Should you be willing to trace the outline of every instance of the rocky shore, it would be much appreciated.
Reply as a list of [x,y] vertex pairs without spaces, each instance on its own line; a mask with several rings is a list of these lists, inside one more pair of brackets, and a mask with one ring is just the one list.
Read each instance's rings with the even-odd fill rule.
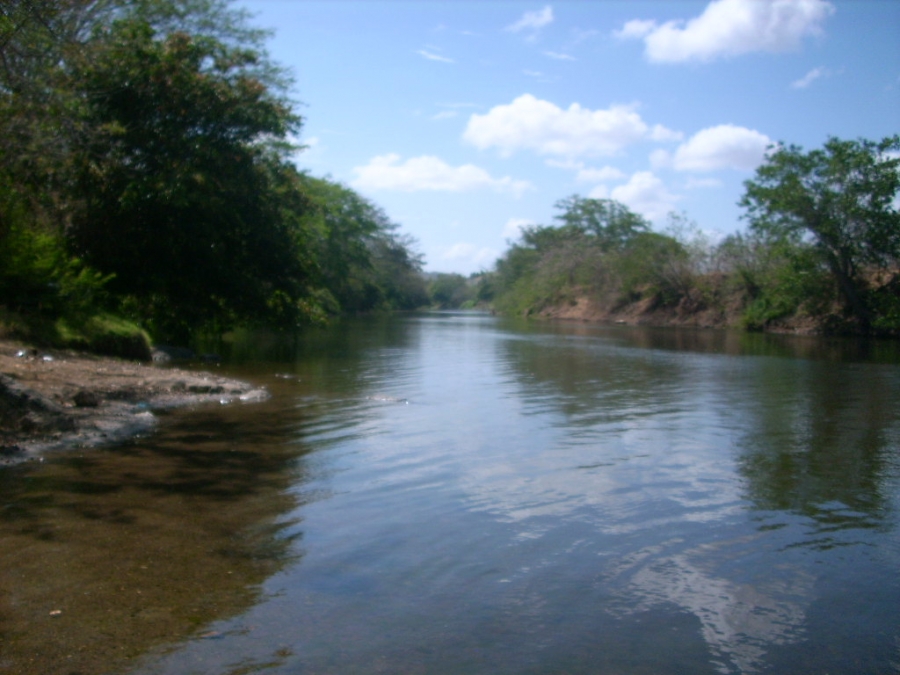
[[214,375],[161,365],[152,365],[61,350],[37,350],[12,340],[0,340],[0,465],[38,459],[45,453],[64,448],[93,446],[121,441],[152,429],[157,421],[154,412],[162,409],[198,404],[261,401],[269,396],[266,391],[251,384]]

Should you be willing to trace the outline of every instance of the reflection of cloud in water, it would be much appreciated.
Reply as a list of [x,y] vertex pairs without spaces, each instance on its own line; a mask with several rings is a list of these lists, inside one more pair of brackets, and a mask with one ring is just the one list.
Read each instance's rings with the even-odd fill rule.
[[[600,556],[600,564],[610,565],[600,574],[617,599],[609,609],[615,616],[624,617],[674,604],[699,618],[701,633],[721,673],[754,672],[763,666],[768,646],[796,641],[802,629],[815,578],[801,570],[786,565],[775,569],[759,561],[766,557],[765,532],[737,537],[736,530],[745,532],[743,518],[746,502],[741,499],[739,484],[734,479],[734,465],[715,453],[716,444],[685,442],[678,449],[653,437],[653,432],[637,426],[611,440],[612,451],[585,465],[585,447],[564,444],[511,461],[501,454],[467,470],[461,482],[469,496],[469,507],[491,513],[519,529],[518,539],[536,539],[546,536],[561,544],[552,531],[564,522],[581,522],[591,529],[600,545],[612,547]],[[663,540],[675,528],[696,533],[691,539]],[[749,577],[743,563],[759,576]]]
[[615,580],[628,582],[621,594],[626,602],[615,613],[622,615],[643,612],[665,603],[673,603],[695,615],[701,621],[701,632],[714,657],[717,668],[722,673],[753,673],[765,666],[765,656],[769,647],[796,641],[802,636],[805,608],[810,601],[815,579],[801,569],[784,566],[761,583],[742,583],[719,576],[710,568],[731,562],[728,557],[721,559],[725,549],[735,547],[742,551],[754,546],[761,535],[752,535],[735,540],[702,545],[680,552],[668,551],[680,544],[682,540],[675,540],[640,551],[622,561],[614,573]]

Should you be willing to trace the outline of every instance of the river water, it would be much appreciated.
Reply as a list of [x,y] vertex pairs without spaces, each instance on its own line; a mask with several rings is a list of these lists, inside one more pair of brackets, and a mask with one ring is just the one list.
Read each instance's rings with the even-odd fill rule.
[[63,453],[0,472],[0,672],[160,675],[333,674],[435,674],[900,673],[900,349],[894,344],[682,330],[517,322],[475,313],[436,313],[350,321],[288,341],[257,336],[229,343],[221,372],[263,384],[274,394],[268,402],[178,411],[163,417],[158,432],[123,446]]

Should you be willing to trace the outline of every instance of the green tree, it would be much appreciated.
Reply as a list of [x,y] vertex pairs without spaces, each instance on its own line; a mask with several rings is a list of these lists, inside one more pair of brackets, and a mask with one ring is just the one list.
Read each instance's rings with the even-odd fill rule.
[[794,145],[775,147],[757,170],[755,178],[745,183],[746,191],[740,202],[752,229],[770,238],[808,244],[833,277],[847,312],[857,320],[863,329],[868,329],[875,318],[864,277],[867,272],[895,265],[900,257],[900,216],[896,201],[900,184],[900,136],[893,136],[878,142],[868,140],[846,141],[831,137],[822,148],[807,152]]
[[80,63],[75,73],[85,94],[88,119],[100,133],[92,134],[76,152],[79,192],[83,200],[68,233],[77,253],[104,273],[114,274],[113,290],[131,297],[167,331],[186,332],[185,319],[196,327],[206,323],[277,317],[289,321],[302,319],[305,288],[311,272],[302,250],[305,240],[297,215],[305,208],[298,173],[278,155],[280,148],[272,143],[299,129],[300,121],[287,102],[246,69],[260,57],[255,51],[231,48],[212,38],[175,32],[161,39],[145,21],[123,19],[106,29],[90,60]]
[[458,308],[473,296],[473,292],[470,290],[468,280],[462,275],[441,273],[434,276],[428,285],[429,296],[432,304],[445,309]]
[[381,309],[409,309],[426,304],[425,286],[421,276],[421,258],[413,252],[414,241],[396,233],[397,227],[380,208],[351,189],[334,181],[306,176],[303,180],[312,205],[308,218],[314,236],[314,251],[320,267],[319,287],[333,300],[332,311],[359,312]]
[[596,243],[603,251],[619,250],[628,244],[636,235],[650,231],[649,223],[642,217],[615,200],[584,198],[574,195],[557,202],[554,207],[563,212],[554,217],[566,226],[572,227],[592,235],[596,238]]

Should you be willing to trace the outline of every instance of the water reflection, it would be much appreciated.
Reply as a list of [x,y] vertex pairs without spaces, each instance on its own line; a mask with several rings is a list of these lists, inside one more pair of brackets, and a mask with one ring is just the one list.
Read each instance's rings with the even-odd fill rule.
[[745,374],[749,386],[770,394],[747,400],[744,411],[753,421],[746,426],[740,441],[740,471],[747,479],[748,496],[759,509],[786,510],[802,514],[814,520],[822,537],[815,540],[816,545],[828,546],[838,542],[834,535],[838,530],[877,527],[890,517],[887,476],[888,463],[900,444],[897,425],[900,382],[895,373],[872,365],[861,364],[836,370],[822,364],[804,363],[784,364],[766,363]]
[[295,449],[287,450],[280,442],[277,422],[261,408],[248,420],[245,409],[176,415],[162,435],[119,448],[59,456],[40,466],[19,466],[0,473],[0,671],[28,674],[114,672],[152,645],[185,638],[215,619],[239,612],[257,601],[259,584],[296,554],[297,527],[281,517],[297,506],[299,496],[286,488],[304,482],[304,468]]
[[[888,459],[900,448],[897,370],[868,363],[833,367],[827,360],[867,354],[847,344],[693,331],[618,330],[558,326],[538,332],[531,340],[511,339],[504,343],[503,363],[507,364],[530,414],[540,415],[544,424],[556,414],[544,446],[523,459],[519,456],[475,477],[470,486],[478,504],[514,520],[534,520],[537,516],[582,517],[586,505],[596,512],[597,530],[609,535],[637,534],[655,543],[630,550],[620,543],[607,582],[619,588],[616,615],[632,615],[672,603],[695,615],[720,673],[762,671],[771,648],[800,641],[808,609],[825,582],[784,551],[795,546],[821,549],[873,542],[864,532],[896,525],[885,495],[897,487],[889,482]],[[761,512],[755,532],[745,526],[746,499]],[[659,536],[668,527],[690,532],[685,539]],[[804,515],[806,521],[767,515],[768,510]],[[703,530],[685,530],[690,522],[707,522]],[[594,459],[573,470],[575,457]],[[743,485],[732,480],[735,473],[745,478]],[[796,359],[797,353],[820,360]],[[543,536],[539,528],[528,536]]]
[[[900,368],[847,346],[721,333],[507,322],[486,316],[441,313],[368,322],[352,321],[289,341],[271,339],[227,345],[233,375],[262,379],[276,395],[260,407],[185,418],[151,443],[85,455],[10,480],[1,540],[34,547],[25,560],[0,552],[0,588],[19,593],[3,605],[3,630],[21,643],[11,654],[28,662],[45,630],[71,614],[70,607],[26,636],[34,607],[52,608],[62,586],[103,594],[102,611],[81,600],[89,628],[66,627],[70,646],[94,640],[101,673],[124,661],[112,645],[147,651],[132,672],[150,675],[278,673],[693,673],[889,672],[897,653],[899,457]],[[68,553],[73,563],[68,582],[18,589],[10,569],[50,578]],[[169,593],[146,603],[147,590],[165,582]]]

